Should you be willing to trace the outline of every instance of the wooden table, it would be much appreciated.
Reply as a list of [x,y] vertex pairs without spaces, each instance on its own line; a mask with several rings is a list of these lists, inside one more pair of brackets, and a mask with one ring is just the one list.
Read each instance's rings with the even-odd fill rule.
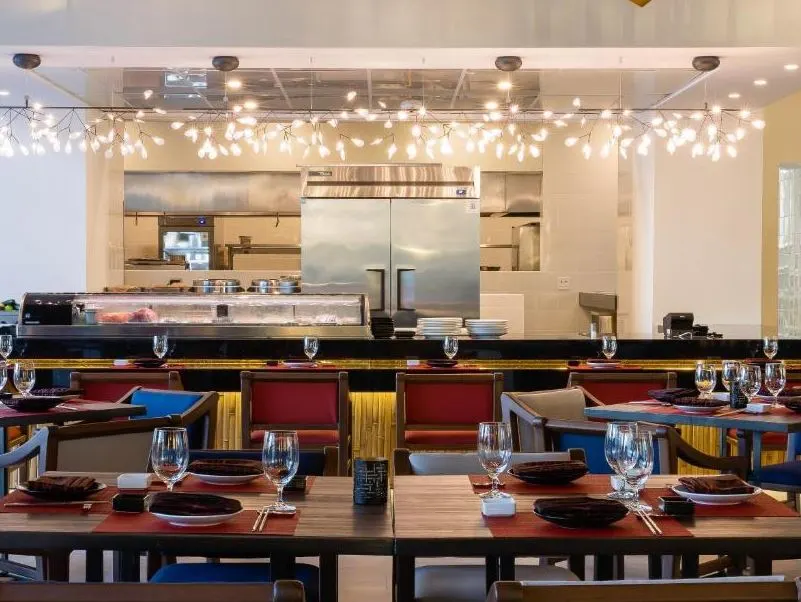
[[[758,574],[770,574],[772,556],[801,557],[801,520],[797,517],[767,518],[697,518],[681,521],[694,537],[650,537],[646,538],[602,537],[546,537],[530,538],[493,536],[485,524],[480,512],[480,498],[474,493],[467,476],[397,476],[394,481],[394,506],[396,549],[396,569],[398,602],[414,600],[414,561],[416,557],[485,556],[522,557],[599,555],[596,561],[596,578],[607,579],[612,575],[613,555],[649,555],[649,567],[658,575],[660,555],[682,556],[682,572],[684,577],[697,577],[699,555],[736,555],[753,557]],[[665,487],[676,482],[676,475],[652,476],[646,487]],[[516,494],[517,512],[529,511],[534,500],[541,496]],[[514,579],[512,562],[501,562],[500,579]]]
[[[337,555],[393,555],[393,532],[390,506],[354,506],[352,499],[352,479],[348,477],[316,477],[309,493],[303,497],[294,496],[291,501],[301,510],[295,535],[278,536],[249,533],[245,534],[185,534],[178,528],[168,533],[95,533],[91,531],[108,515],[99,513],[86,514],[0,513],[0,550],[45,549],[57,551],[86,550],[113,550],[119,552],[119,574],[125,580],[138,580],[138,560],[141,552],[148,551],[171,555],[222,557],[272,557],[274,578],[293,578],[289,572],[296,556],[320,556],[321,600],[335,600],[337,589]],[[259,509],[275,500],[273,495],[227,493],[226,497],[238,499],[245,509]],[[90,475],[107,484],[116,484],[117,474]],[[102,579],[102,573],[88,576],[93,579]],[[65,579],[66,574],[56,576]]]
[[720,432],[721,455],[725,455],[727,448],[727,434],[729,429],[736,429],[744,432],[746,436],[742,441],[738,453],[752,456],[752,467],[751,480],[758,483],[761,475],[762,437],[767,431],[788,434],[788,446],[795,447],[795,437],[801,436],[801,415],[784,408],[770,410],[766,414],[728,413],[732,411],[728,406],[714,414],[698,414],[682,413],[667,407],[635,403],[626,403],[585,408],[587,417],[618,421],[638,421],[669,425],[687,424],[719,428]]

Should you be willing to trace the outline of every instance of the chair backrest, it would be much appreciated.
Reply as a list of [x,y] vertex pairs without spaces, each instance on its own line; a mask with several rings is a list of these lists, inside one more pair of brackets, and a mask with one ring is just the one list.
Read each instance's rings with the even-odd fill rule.
[[257,372],[241,372],[241,411],[242,415],[241,430],[243,447],[251,443],[251,432],[258,429],[281,428],[310,431],[317,430],[338,430],[340,474],[347,474],[347,453],[350,430],[350,414],[347,372],[329,373],[297,373],[270,371]]
[[[316,476],[338,476],[338,448],[329,446],[320,451],[314,450],[300,450],[297,475]],[[262,457],[262,452],[258,450],[193,450],[190,454],[190,461],[197,460],[230,459],[243,459],[261,461]]]
[[[477,453],[447,452],[411,452],[407,449],[399,448],[394,450],[393,466],[396,475],[442,475],[485,474]],[[512,455],[512,463],[575,460],[584,460],[584,453],[580,450],[569,450],[564,452],[546,453],[517,453]]]
[[0,454],[0,469],[5,470],[22,464],[34,458],[37,458],[37,471],[40,473],[44,471],[47,459],[48,441],[48,428],[41,428],[21,445],[6,453]]
[[181,415],[181,425],[187,427],[191,449],[204,449],[213,447],[215,439],[217,418],[217,408],[219,396],[216,392],[199,392],[136,388],[127,395],[121,399],[121,403],[127,403],[145,406],[147,410],[144,415],[132,417],[133,421],[175,415]]
[[674,580],[582,582],[522,582],[500,581],[493,584],[486,602],[597,602],[601,600],[613,600],[617,602],[640,602],[644,600],[651,602],[798,602],[799,592],[796,583],[778,577],[741,577]]
[[70,377],[70,388],[82,391],[82,398],[95,401],[104,401],[115,402],[122,398],[133,388],[138,386],[153,389],[182,390],[180,374],[176,371],[147,372],[135,370],[126,370],[118,372],[71,372]]
[[398,440],[399,444],[404,440],[403,433],[407,428],[420,429],[475,429],[480,422],[499,420],[500,398],[503,385],[503,377],[501,373],[482,374],[417,374],[397,373],[396,380],[397,415]]
[[512,429],[514,450],[524,452],[541,452],[546,450],[542,430],[542,421],[535,418],[547,418],[580,421],[586,420],[584,413],[586,402],[583,389],[576,387],[568,389],[547,390],[527,393],[513,392],[504,392],[501,397],[501,408],[503,420],[509,423]]
[[78,472],[147,472],[149,461],[153,430],[158,427],[181,426],[180,416],[175,415],[167,417],[94,423],[82,423],[64,426],[49,426],[46,470],[54,470]]
[[4,602],[104,602],[109,599],[118,602],[219,602],[223,600],[234,600],[238,602],[305,602],[303,585],[297,581],[279,581],[273,583],[227,584],[204,583],[188,584],[112,583],[0,583],[0,599]]
[[571,372],[568,378],[567,387],[581,386],[586,392],[590,398],[604,405],[608,405],[648,399],[647,391],[654,389],[672,388],[676,386],[676,372],[644,372],[630,373],[608,372]]

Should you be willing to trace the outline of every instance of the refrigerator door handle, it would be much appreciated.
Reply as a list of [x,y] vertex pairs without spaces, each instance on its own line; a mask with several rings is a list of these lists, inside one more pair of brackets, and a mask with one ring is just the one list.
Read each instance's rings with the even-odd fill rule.
[[[365,270],[368,274],[368,299],[372,299],[375,288],[379,289],[379,302],[378,307],[371,307],[370,310],[382,311],[386,311],[386,305],[385,301],[386,297],[385,276],[386,271],[385,268],[368,268]],[[379,284],[376,288],[375,285],[373,274],[377,274]]]
[[397,311],[414,311],[415,285],[415,268],[397,268]]

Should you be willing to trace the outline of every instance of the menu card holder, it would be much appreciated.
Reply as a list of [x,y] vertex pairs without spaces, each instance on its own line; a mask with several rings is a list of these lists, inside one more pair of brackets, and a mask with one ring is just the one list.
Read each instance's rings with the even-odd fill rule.
[[387,503],[388,491],[388,475],[389,463],[386,458],[358,458],[354,460],[353,473],[353,496],[354,504],[361,505],[382,505]]

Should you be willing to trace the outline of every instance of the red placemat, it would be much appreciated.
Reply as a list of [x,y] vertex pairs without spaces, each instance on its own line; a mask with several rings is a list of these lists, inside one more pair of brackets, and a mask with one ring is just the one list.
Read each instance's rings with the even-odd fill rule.
[[[526,483],[505,473],[501,478],[502,488],[504,492],[511,494],[518,493],[532,495],[582,495],[608,493],[612,490],[609,475],[586,475],[569,484],[559,485],[532,484]],[[489,478],[485,475],[468,475],[474,493],[480,494],[489,490]]]
[[484,517],[485,523],[494,537],[515,538],[583,538],[594,537],[598,538],[667,537],[692,537],[692,533],[672,517],[660,517],[658,525],[662,531],[662,535],[653,535],[642,520],[631,514],[609,527],[599,528],[574,529],[566,528],[550,523],[542,519],[530,511],[519,512],[512,517]]
[[[695,517],[710,518],[768,517],[799,517],[799,514],[779,501],[766,494],[762,493],[750,502],[729,506],[712,506],[695,504]],[[675,492],[666,489],[647,489],[642,492],[641,497],[656,510],[659,508],[658,496],[675,496]]]
[[[183,492],[212,493],[220,495],[239,493],[266,494],[276,494],[277,491],[274,485],[266,478],[260,477],[248,483],[232,485],[214,485],[205,483],[193,475],[189,475],[175,486],[175,491]],[[156,491],[161,491],[165,490],[165,485],[160,481],[154,481],[150,489]],[[306,482],[305,494],[309,494],[314,482],[314,476],[308,476]],[[284,495],[289,496],[299,492],[289,491],[285,490]]]
[[148,512],[135,514],[123,513],[112,513],[93,529],[93,533],[161,533],[184,534],[241,534],[287,536],[294,535],[299,520],[300,510],[291,516],[283,516],[269,515],[264,530],[258,533],[251,532],[258,514],[256,510],[245,510],[230,521],[217,525],[205,527],[184,527],[171,525]]
[[[79,514],[83,513],[81,504],[74,504],[62,506],[45,505],[47,501],[36,498],[18,490],[14,490],[0,500],[0,512],[7,513],[44,514]],[[105,501],[109,503],[97,504],[92,504],[89,514],[109,514],[112,510],[111,500],[118,492],[117,487],[106,487],[106,488],[88,497],[85,501]],[[15,506],[8,507],[4,504],[13,502],[42,502],[42,505],[21,507]]]

